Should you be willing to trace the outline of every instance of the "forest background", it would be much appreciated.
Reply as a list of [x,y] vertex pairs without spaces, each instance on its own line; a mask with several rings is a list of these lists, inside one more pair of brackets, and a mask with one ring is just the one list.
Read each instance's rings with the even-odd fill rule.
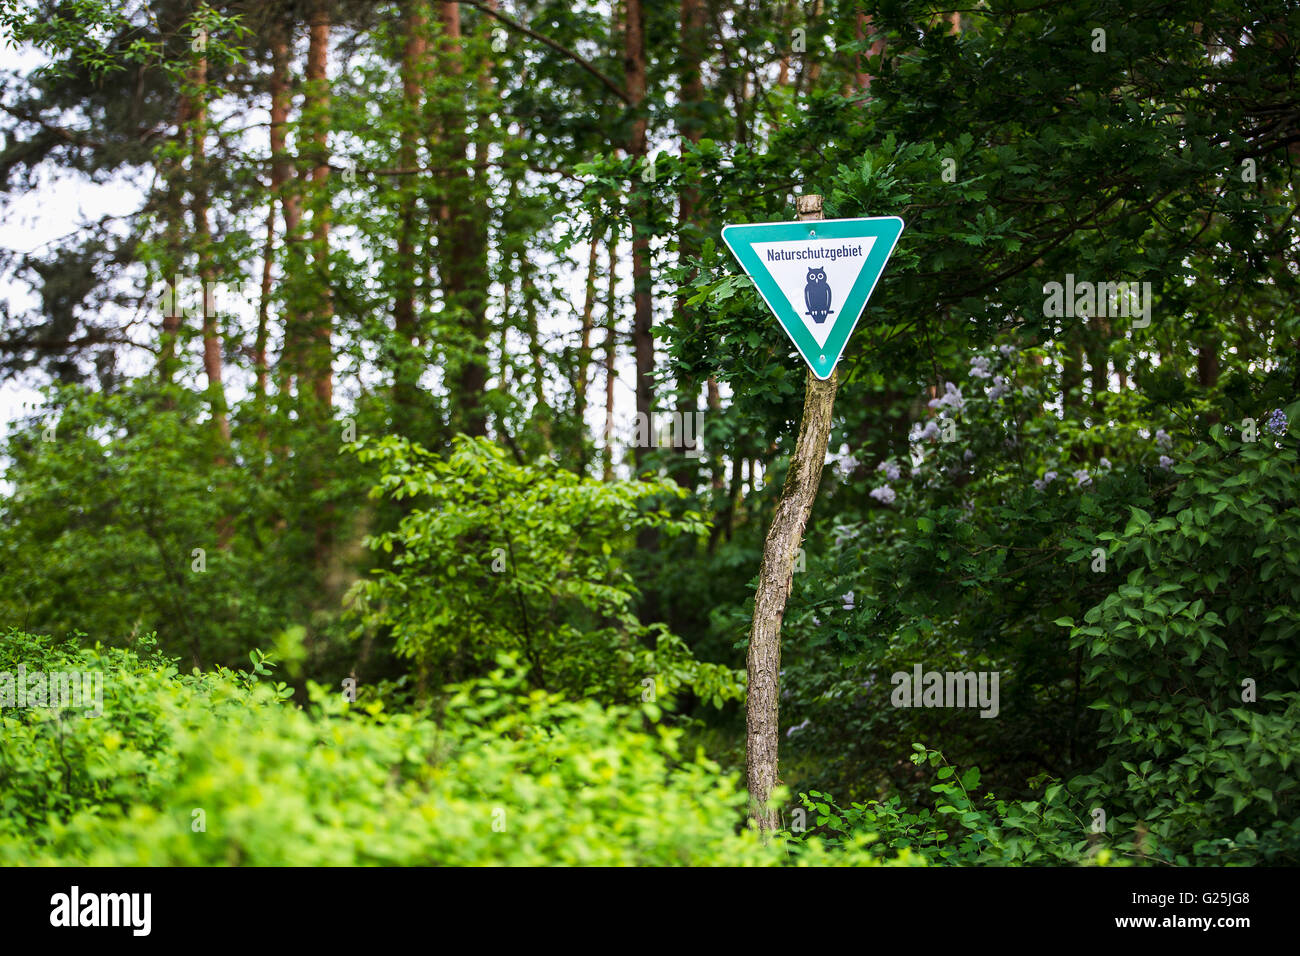
[[[1296,184],[1300,145],[1300,6],[1292,2],[772,2],[132,2],[0,2],[0,30],[27,66],[0,74],[0,195],[8,211],[37,193],[108,185],[141,201],[126,214],[82,219],[59,241],[1,252],[0,375],[40,395],[8,421],[0,537],[0,672],[91,670],[105,674],[105,715],[88,720],[63,708],[5,708],[0,753],[0,858],[13,862],[574,862],[1297,863],[1300,853],[1294,757],[1300,750],[1300,516]],[[765,842],[744,825],[744,655],[760,553],[797,433],[806,369],[718,236],[723,224],[791,220],[797,195],[822,194],[828,217],[900,215],[907,227],[841,363],[829,455],[782,626],[779,838]],[[891,676],[916,669],[999,674],[999,710],[898,705]],[[1096,283],[1131,283],[1146,299],[1095,293]]]

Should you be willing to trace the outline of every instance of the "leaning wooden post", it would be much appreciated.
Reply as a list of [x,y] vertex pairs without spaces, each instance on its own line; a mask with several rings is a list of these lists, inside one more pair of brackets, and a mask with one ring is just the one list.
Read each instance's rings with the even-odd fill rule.
[[[804,406],[796,446],[764,546],[747,655],[747,773],[751,815],[763,832],[776,829],[780,821],[776,809],[768,804],[778,780],[778,718],[781,651],[780,628],[792,584],[794,564],[817,492],[827,450],[837,379],[835,371],[824,382],[808,371]],[[799,220],[822,220],[822,196],[806,195],[796,200]]]

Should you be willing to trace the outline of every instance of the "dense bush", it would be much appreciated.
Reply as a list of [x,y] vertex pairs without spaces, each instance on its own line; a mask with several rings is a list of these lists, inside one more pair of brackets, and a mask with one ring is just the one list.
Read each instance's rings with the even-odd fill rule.
[[[93,719],[31,707],[0,710],[0,860],[215,862],[872,862],[903,850],[937,864],[1300,863],[1297,798],[1300,350],[1296,115],[1279,92],[1296,68],[1300,4],[1225,0],[1020,4],[847,3],[662,5],[639,31],[620,29],[615,3],[555,19],[549,4],[513,4],[530,36],[498,47],[492,11],[464,3],[456,31],[420,4],[318,4],[306,39],[301,5],[172,5],[160,26],[152,4],[0,3],[0,31],[24,65],[3,77],[0,197],[99,183],[122,208],[46,243],[0,252],[0,274],[18,293],[0,304],[0,391],[43,386],[40,407],[10,418],[0,449],[0,627],[8,666],[84,665],[109,675],[109,714]],[[781,619],[780,813],[798,838],[763,846],[743,826],[744,674],[755,578],[797,437],[808,373],[756,287],[718,238],[725,223],[790,221],[810,194],[830,219],[898,215],[906,227],[864,311],[839,362],[829,450]],[[894,706],[891,675],[914,669],[999,674],[997,719],[957,706]],[[309,62],[349,62],[319,83],[278,52],[284,39]],[[278,89],[293,91],[283,123],[261,123]],[[682,429],[620,428],[631,409]],[[293,688],[267,681],[266,646],[281,660]],[[199,280],[243,287],[236,300],[199,294]],[[344,676],[357,679],[356,702],[338,699]]]
[[839,807],[829,795],[815,791],[800,796],[806,816],[811,811],[815,831],[831,847],[845,846],[868,832],[877,838],[869,850],[884,857],[905,848],[932,863],[956,865],[1111,865],[1145,861],[1151,849],[1141,838],[1112,841],[1104,832],[1094,832],[1087,808],[1058,784],[1048,784],[1040,800],[1008,801],[980,791],[980,771],[973,767],[960,772],[937,751],[913,743],[910,761],[917,766],[935,768],[938,781],[929,788],[936,796],[934,809],[909,807],[897,796]]
[[1126,579],[1071,630],[1073,647],[1083,651],[1090,706],[1101,712],[1100,739],[1105,759],[1097,771],[1074,782],[1093,789],[1098,806],[1109,807],[1120,827],[1148,827],[1180,862],[1300,863],[1300,793],[1293,764],[1300,752],[1300,661],[1295,652],[1300,620],[1300,478],[1294,442],[1229,440],[1217,426],[1211,438],[1173,469],[1182,477],[1157,517],[1134,507],[1124,531],[1099,535]]
[[743,697],[743,673],[695,660],[684,643],[662,624],[643,625],[636,612],[637,587],[623,557],[639,530],[652,529],[667,536],[699,536],[707,529],[697,512],[673,517],[655,501],[685,497],[685,492],[669,481],[600,481],[581,477],[545,459],[529,465],[514,462],[493,442],[460,436],[445,459],[391,436],[359,447],[361,460],[382,464],[382,475],[372,494],[410,504],[394,531],[370,536],[369,545],[393,558],[354,589],[355,609],[366,628],[391,636],[398,653],[439,684],[481,673],[502,651],[520,655],[534,685],[607,701],[656,700],[687,688],[716,706]]
[[314,686],[306,709],[276,699],[286,692],[245,673],[181,674],[161,658],[119,649],[78,649],[13,632],[0,643],[0,668],[102,670],[106,692],[102,717],[42,708],[6,708],[0,715],[0,862],[7,864],[291,865],[400,864],[684,864],[763,865],[827,862],[872,865],[865,838],[832,853],[819,845],[762,840],[744,825],[747,796],[736,778],[703,756],[680,752],[680,731],[657,726],[641,712],[526,689],[522,668],[503,666],[486,678],[455,687],[438,717],[386,713],[378,703],[360,709]]
[[[1106,846],[1120,859],[1154,859],[1177,864],[1294,864],[1300,861],[1300,804],[1293,765],[1300,748],[1300,663],[1293,654],[1300,616],[1294,582],[1300,578],[1300,479],[1295,444],[1274,432],[1243,442],[1215,426],[1204,443],[1188,451],[1153,496],[1155,514],[1131,504],[1120,530],[1089,530],[1086,523],[1118,508],[1107,475],[1095,500],[1074,490],[1079,522],[1058,532],[1067,560],[1096,564],[1095,580],[1114,583],[1077,623],[1065,616],[1055,623],[1070,628],[1069,651],[1078,662],[1076,685],[1061,683],[1058,689],[1100,715],[1091,766],[1068,773],[1034,775],[1043,795],[1033,800],[978,800],[976,769],[958,775],[943,761],[934,810],[915,777],[910,792],[837,808],[831,798],[814,789],[804,804],[816,808],[819,832],[880,832],[887,846],[907,845],[945,862],[1079,862]],[[897,728],[923,725],[928,715],[876,708],[873,723],[889,743],[882,753],[897,756]],[[904,636],[878,655],[897,664],[899,643],[917,647]],[[880,683],[892,665],[863,669]],[[1034,606],[1051,609],[1051,591],[1041,591]],[[944,653],[942,641],[932,641],[927,662]],[[974,656],[963,658],[966,669],[987,666]],[[1108,559],[1105,574],[1094,547]],[[1024,665],[1012,658],[1012,678]],[[879,683],[865,693],[881,697]],[[839,686],[858,690],[841,676]],[[917,541],[910,549],[934,547]]]
[[[273,429],[227,467],[214,471],[209,462],[219,451],[200,399],[189,393],[140,381],[107,395],[81,386],[49,389],[49,407],[14,431],[3,450],[10,495],[0,496],[0,621],[57,636],[91,628],[104,643],[123,645],[132,635],[155,633],[163,650],[192,666],[233,665],[246,658],[254,643],[252,635],[272,633],[291,624],[308,626],[320,651],[328,639],[340,639],[336,608],[344,590],[337,567],[313,560],[319,534],[311,527],[321,515],[339,514],[339,499],[355,502],[365,489],[355,468],[323,483],[314,470],[325,457],[346,462],[336,433],[312,432],[295,440],[319,443],[290,460],[273,460],[265,449],[278,436]],[[360,523],[372,517],[351,507],[351,520]]]

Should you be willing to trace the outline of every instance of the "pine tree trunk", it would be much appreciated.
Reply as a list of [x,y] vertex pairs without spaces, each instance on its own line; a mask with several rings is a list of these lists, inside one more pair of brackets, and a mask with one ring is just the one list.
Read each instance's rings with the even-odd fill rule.
[[[171,161],[166,172],[166,195],[165,199],[166,223],[164,231],[164,258],[162,264],[163,280],[170,291],[164,299],[158,366],[159,376],[164,385],[172,384],[179,364],[177,360],[178,342],[182,319],[182,311],[176,294],[178,275],[184,260],[182,244],[185,211],[184,168],[181,159]],[[181,94],[177,104],[175,143],[183,148],[189,119],[190,97]]]
[[330,18],[326,0],[314,0],[310,15],[304,112],[310,117],[312,168],[310,179],[312,186],[312,231],[311,235],[312,263],[316,293],[311,326],[311,374],[314,396],[322,414],[326,414],[332,403],[332,346],[331,341],[333,314],[329,261],[330,206],[327,183],[330,168],[328,146],[330,94],[327,70]]
[[616,231],[611,230],[608,246],[608,279],[606,304],[605,375],[605,400],[604,459],[603,480],[609,482],[613,480],[613,446],[616,356],[617,352],[617,261],[618,236]]
[[[636,412],[650,422],[654,399],[654,373],[653,310],[650,267],[650,239],[640,228],[634,230],[632,238],[632,267],[634,308],[633,345],[636,367]],[[648,120],[642,111],[647,90],[644,15],[641,0],[627,0],[625,27],[625,87],[633,117],[632,132],[627,149],[636,167],[646,159]],[[638,441],[635,454],[639,468],[650,449]],[[642,200],[637,216],[648,218],[648,200]]]
[[188,81],[192,90],[189,109],[191,136],[191,210],[198,262],[198,273],[201,284],[203,360],[211,415],[224,445],[230,442],[230,430],[222,376],[222,342],[210,293],[216,277],[212,256],[212,243],[209,214],[208,176],[206,157],[206,107],[207,59],[201,55],[190,72]]
[[[417,319],[417,278],[421,270],[415,254],[419,227],[418,194],[419,176],[413,172],[401,178],[396,245],[397,288],[394,301],[394,333],[396,341],[393,396],[396,431],[405,435],[410,431],[422,365],[419,354]],[[401,71],[404,108],[398,157],[399,167],[404,170],[415,170],[417,163],[422,113],[422,95],[427,73],[427,17],[423,0],[413,0],[405,5],[403,14],[404,42]]]
[[596,274],[598,262],[599,235],[593,232],[590,248],[581,321],[581,337],[573,385],[575,390],[574,409],[576,432],[578,436],[575,471],[580,475],[585,475],[588,460],[585,421],[588,404],[589,370],[592,358],[593,323],[596,292]]
[[270,300],[273,289],[273,267],[276,209],[276,204],[273,198],[268,205],[266,232],[263,249],[263,266],[259,299],[257,328],[254,346],[255,392],[259,416],[265,413],[269,372],[267,356],[268,331]]
[[[443,137],[447,171],[441,205],[439,246],[444,298],[449,308],[457,310],[462,317],[466,354],[459,359],[452,374],[454,394],[455,428],[472,436],[483,436],[487,430],[487,412],[484,403],[488,370],[486,309],[487,279],[486,215],[477,202],[478,191],[469,168],[468,116],[463,93],[449,93],[447,102],[441,105]],[[443,1],[440,10],[442,28],[441,69],[453,78],[464,76],[462,33],[459,4]]]
[[[683,143],[698,144],[702,134],[703,125],[700,115],[704,94],[701,67],[706,54],[707,35],[706,28],[707,18],[703,0],[681,0],[681,62],[679,84],[678,132]],[[700,216],[701,194],[694,184],[685,181],[678,192],[679,247],[678,252],[679,262],[684,264],[699,254],[696,227]],[[698,447],[689,450],[680,439],[675,444],[678,460],[673,472],[674,480],[682,487],[694,492],[699,482]],[[698,411],[699,379],[678,377],[679,400],[677,410],[683,422]],[[690,322],[684,294],[676,299],[674,320],[684,332]],[[699,446],[701,428],[683,428]]]
[[[286,261],[285,275],[301,274],[301,268],[297,268],[301,255],[301,209],[300,198],[293,183],[294,173],[292,161],[287,149],[287,128],[292,96],[289,70],[290,56],[287,25],[277,19],[271,26],[269,42],[271,51],[272,69],[270,80],[271,109],[270,114],[271,186],[273,199],[279,203],[283,220],[284,253]],[[294,376],[301,363],[301,322],[294,296],[287,296],[284,308],[284,336],[278,370],[281,376],[281,391],[287,398],[294,383]]]

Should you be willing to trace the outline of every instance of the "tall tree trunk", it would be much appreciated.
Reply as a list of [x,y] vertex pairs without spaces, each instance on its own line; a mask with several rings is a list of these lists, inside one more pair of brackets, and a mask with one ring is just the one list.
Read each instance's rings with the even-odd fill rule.
[[519,271],[525,319],[525,327],[532,370],[532,388],[534,403],[531,419],[545,449],[549,450],[551,446],[551,424],[552,414],[544,392],[545,367],[537,313],[539,296],[532,278],[536,268],[532,261],[525,255],[521,261]]
[[606,302],[606,331],[604,365],[605,375],[605,400],[604,459],[603,480],[609,482],[613,480],[613,445],[617,335],[617,295],[616,291],[618,235],[616,230],[611,229],[608,244],[608,278]]
[[[1197,352],[1197,369],[1198,383],[1202,389],[1207,392],[1212,390],[1217,384],[1220,373],[1220,359],[1219,352],[1220,344],[1214,333],[1207,333],[1198,347]],[[1217,411],[1210,411],[1206,416],[1207,423],[1212,425],[1220,421],[1221,417]]]
[[[278,201],[282,214],[286,276],[301,276],[301,201],[295,184],[293,163],[287,149],[287,127],[292,97],[289,69],[290,57],[288,24],[277,18],[272,22],[269,39],[272,64],[270,80],[271,107],[270,113],[271,187],[273,199]],[[283,393],[287,396],[293,385],[294,376],[301,364],[301,322],[295,296],[287,296],[284,306],[284,336],[279,365]]]
[[187,111],[190,117],[191,137],[191,210],[198,263],[198,273],[201,284],[203,359],[209,403],[213,420],[224,445],[230,442],[230,431],[222,375],[222,344],[216,316],[209,293],[216,280],[209,215],[208,174],[206,156],[206,105],[207,63],[206,56],[200,56],[189,73],[190,105]]
[[268,205],[266,232],[263,249],[263,265],[258,312],[257,328],[254,346],[255,394],[259,416],[264,414],[268,388],[269,371],[267,353],[270,300],[273,290],[273,267],[276,209],[276,204],[273,198]]
[[[286,276],[300,276],[303,271],[299,264],[302,259],[302,202],[294,181],[294,166],[287,147],[287,134],[292,97],[289,74],[289,25],[278,18],[270,25],[270,190],[279,203],[283,220],[283,236],[285,240]],[[302,363],[302,326],[295,297],[285,297],[285,339],[279,359],[279,372],[282,376],[281,387],[288,394],[294,383],[294,375]]]
[[[461,316],[464,352],[452,374],[456,428],[472,436],[486,435],[487,426],[485,395],[488,371],[486,307],[487,303],[487,275],[486,212],[477,201],[479,192],[469,169],[468,115],[463,93],[450,93],[441,108],[444,146],[448,160],[440,219],[439,247],[444,299],[449,310]],[[443,1],[439,9],[442,27],[441,64],[443,72],[456,78],[464,75],[462,35],[459,4]]]
[[329,262],[329,242],[330,208],[327,181],[330,168],[328,148],[330,93],[327,71],[330,19],[326,0],[314,0],[310,13],[304,113],[310,118],[311,151],[314,162],[310,177],[312,185],[312,228],[311,239],[314,288],[318,290],[312,316],[311,371],[313,393],[322,414],[327,415],[332,402],[332,346],[331,341],[333,310]]
[[[811,91],[815,90],[821,73],[822,65],[822,56],[814,55],[811,51],[801,58],[801,64],[799,76],[796,82],[795,93],[796,101],[806,83],[806,88]],[[812,13],[807,19],[808,31],[811,34],[813,25],[824,15],[824,0],[816,0]]]
[[[716,493],[724,488],[723,465],[723,459],[720,448],[710,450],[709,457],[712,490]],[[707,406],[710,417],[715,417],[721,414],[721,401],[718,383],[715,375],[710,375],[707,380]]]
[[[410,431],[418,392],[418,382],[422,368],[419,351],[417,320],[417,293],[420,265],[415,255],[420,218],[417,203],[419,192],[419,176],[412,173],[403,177],[400,187],[396,247],[397,289],[394,302],[394,333],[396,341],[393,395],[396,430],[403,435]],[[416,169],[422,122],[422,95],[427,73],[427,16],[423,0],[412,0],[403,7],[404,42],[402,64],[403,116],[400,130],[399,167],[404,170]]]
[[[704,99],[704,89],[701,70],[708,39],[706,31],[707,15],[703,0],[681,0],[681,54],[679,76],[678,130],[684,153],[686,143],[697,144],[702,136],[703,124],[700,113]],[[685,427],[686,416],[698,414],[699,380],[683,377],[678,380],[679,401],[676,409],[683,423],[683,431],[694,438],[696,449],[687,449],[683,440],[676,441],[678,459],[672,475],[679,485],[693,491],[698,486],[699,472],[697,455],[701,429]],[[688,180],[678,191],[679,244],[678,249],[679,262],[684,264],[699,253],[698,233],[701,199],[699,189]],[[679,329],[686,330],[690,320],[684,295],[676,299],[674,319]]]
[[581,336],[574,379],[575,396],[574,401],[574,411],[577,439],[576,455],[577,465],[575,470],[580,475],[585,475],[588,461],[585,419],[588,404],[589,370],[592,358],[593,323],[596,294],[596,277],[600,236],[593,229],[588,262],[581,325]]
[[[654,412],[654,349],[650,238],[648,234],[652,199],[649,190],[642,188],[632,208],[633,349],[635,360],[635,402],[638,421],[635,461],[637,473],[644,473],[655,433]],[[632,120],[628,149],[634,168],[644,168],[648,144],[648,119],[644,111],[647,88],[647,77],[644,10],[640,0],[626,0],[624,32],[625,89]],[[651,585],[642,589],[641,614],[643,620],[660,620],[659,592]],[[658,534],[655,528],[643,528],[637,534],[637,548],[644,553],[658,550]]]
[[[855,59],[855,82],[857,90],[864,93],[869,91],[874,76],[867,72],[866,58],[878,56],[883,52],[885,44],[883,37],[875,37],[872,41],[866,54],[858,54]],[[855,26],[855,39],[860,43],[864,42],[869,37],[873,35],[871,14],[857,12]]]
[[[636,367],[636,411],[649,423],[653,411],[654,393],[654,346],[652,328],[653,310],[650,269],[650,240],[644,228],[634,228],[632,239],[632,266],[634,309],[633,344]],[[625,87],[633,117],[632,129],[628,147],[629,156],[634,160],[634,168],[646,159],[648,121],[643,111],[647,85],[644,15],[641,0],[626,0],[625,45]],[[650,449],[637,442],[636,461],[639,469]],[[638,204],[640,217],[649,220],[649,195]]]
[[[164,300],[158,366],[159,376],[164,385],[172,384],[179,364],[177,358],[178,342],[182,319],[182,312],[177,294],[177,283],[184,258],[183,242],[185,208],[184,169],[182,160],[178,158],[169,163],[166,174],[164,253],[162,265],[163,279],[169,291]],[[190,96],[182,94],[178,99],[174,140],[178,147],[178,157],[186,138],[189,120]]]

